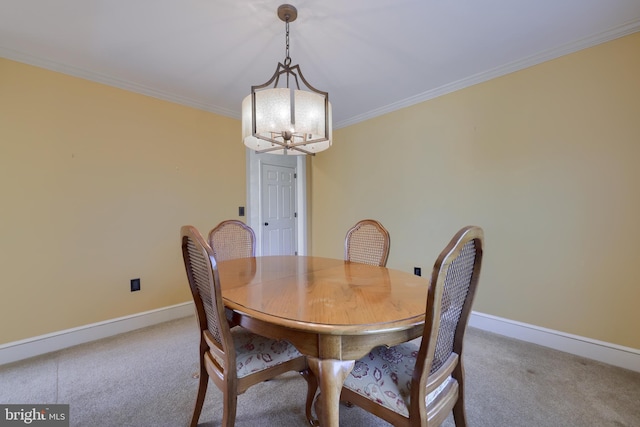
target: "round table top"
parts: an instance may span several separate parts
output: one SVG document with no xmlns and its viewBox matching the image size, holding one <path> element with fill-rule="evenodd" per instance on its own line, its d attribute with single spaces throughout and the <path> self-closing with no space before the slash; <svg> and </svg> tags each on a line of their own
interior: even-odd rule
<svg viewBox="0 0 640 427">
<path fill-rule="evenodd" d="M 225 306 L 258 319 L 291 328 L 329 334 L 364 334 L 405 329 L 424 322 L 429 281 L 424 278 L 403 271 L 334 259 L 305 256 L 267 256 L 223 261 L 217 264 Z"/>
</svg>

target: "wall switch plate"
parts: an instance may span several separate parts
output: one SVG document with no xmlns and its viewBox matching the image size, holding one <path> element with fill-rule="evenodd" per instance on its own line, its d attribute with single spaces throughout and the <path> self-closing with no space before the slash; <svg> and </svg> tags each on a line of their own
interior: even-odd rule
<svg viewBox="0 0 640 427">
<path fill-rule="evenodd" d="M 421 276 L 421 268 L 419 267 L 414 267 L 414 274 L 418 276 Z"/>
<path fill-rule="evenodd" d="M 136 279 L 131 279 L 131 283 L 130 284 L 131 288 L 131 292 L 138 291 L 140 290 L 140 279 L 138 278 Z"/>
<path fill-rule="evenodd" d="M 244 206 L 240 206 L 238 209 L 238 215 L 241 216 L 245 216 L 245 208 Z"/>
</svg>

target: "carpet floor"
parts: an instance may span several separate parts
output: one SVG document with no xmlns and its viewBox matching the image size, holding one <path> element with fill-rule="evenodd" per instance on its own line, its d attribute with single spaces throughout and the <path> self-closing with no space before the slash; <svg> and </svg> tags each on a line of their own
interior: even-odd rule
<svg viewBox="0 0 640 427">
<path fill-rule="evenodd" d="M 193 317 L 187 317 L 0 367 L 0 404 L 70 403 L 70 425 L 81 427 L 179 427 L 188 425 L 197 391 L 198 350 L 198 331 Z M 640 373 L 623 369 L 469 327 L 465 343 L 468 424 L 472 427 L 640 427 Z M 251 388 L 238 399 L 236 427 L 277 426 L 305 426 L 304 405 L 306 382 L 297 373 L 290 373 Z M 221 425 L 221 393 L 211 381 L 200 422 L 200 426 L 216 427 Z M 340 425 L 350 427 L 374 427 L 390 425 L 356 407 L 341 406 Z M 451 415 L 442 426 L 454 426 Z"/>
</svg>

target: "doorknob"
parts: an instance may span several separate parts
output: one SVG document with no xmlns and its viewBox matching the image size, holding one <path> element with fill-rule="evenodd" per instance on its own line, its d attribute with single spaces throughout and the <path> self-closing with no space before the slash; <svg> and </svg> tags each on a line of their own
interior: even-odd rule
<svg viewBox="0 0 640 427">
<path fill-rule="evenodd" d="M 264 225 L 267 226 L 270 224 L 267 222 L 265 222 Z"/>
</svg>

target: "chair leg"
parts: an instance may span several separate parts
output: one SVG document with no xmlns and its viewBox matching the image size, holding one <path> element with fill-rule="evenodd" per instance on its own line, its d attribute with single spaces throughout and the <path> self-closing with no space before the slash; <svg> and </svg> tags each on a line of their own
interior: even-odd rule
<svg viewBox="0 0 640 427">
<path fill-rule="evenodd" d="M 237 407 L 237 394 L 235 391 L 225 390 L 223 393 L 223 412 L 222 427 L 234 427 L 235 423 Z"/>
<path fill-rule="evenodd" d="M 198 392 L 195 405 L 191 422 L 189 427 L 196 427 L 198 423 L 201 413 L 203 405 L 207 390 L 209 377 L 205 367 L 204 360 L 204 353 L 201 349 L 200 356 L 200 364 L 199 383 Z"/>
<path fill-rule="evenodd" d="M 308 385 L 307 396 L 305 406 L 305 414 L 310 425 L 313 426 L 319 426 L 319 421 L 313 418 L 312 409 L 313 404 L 317 389 L 318 389 L 318 383 L 317 379 L 313 373 L 308 369 L 300 372 L 306 381 Z"/>
<path fill-rule="evenodd" d="M 463 397 L 460 395 L 453 409 L 454 422 L 456 427 L 467 427 L 466 418 L 466 414 Z"/>
<path fill-rule="evenodd" d="M 462 363 L 462 359 L 460 359 L 458 364 L 453 372 L 453 377 L 457 379 L 458 385 L 458 397 L 454 406 L 453 409 L 454 422 L 456 427 L 467 427 L 465 404 L 464 400 L 465 396 L 464 369 Z"/>
</svg>

